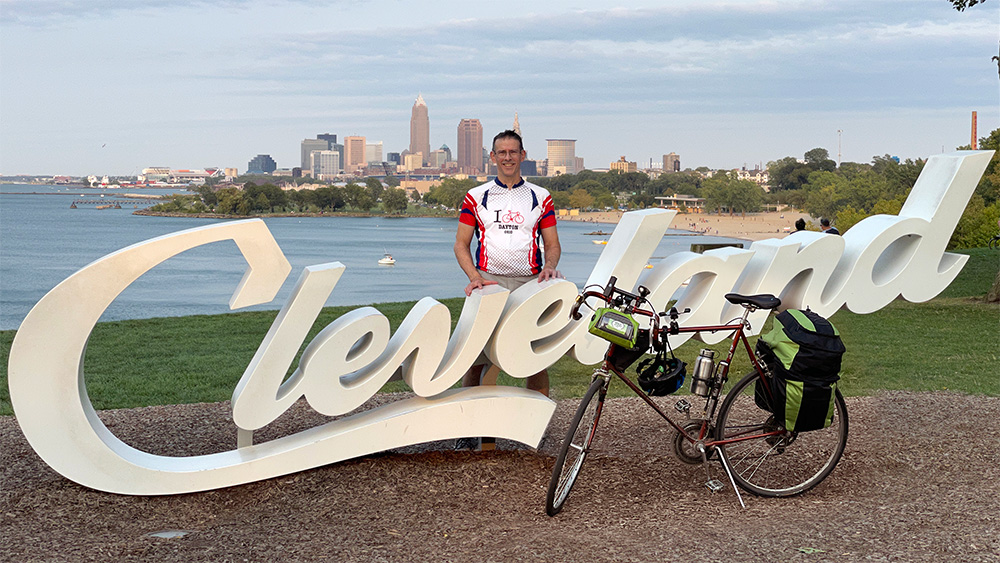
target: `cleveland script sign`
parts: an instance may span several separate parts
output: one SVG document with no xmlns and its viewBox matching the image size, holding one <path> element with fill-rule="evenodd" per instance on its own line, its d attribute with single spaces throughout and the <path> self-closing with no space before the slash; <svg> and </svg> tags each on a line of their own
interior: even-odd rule
<svg viewBox="0 0 1000 563">
<path fill-rule="evenodd" d="M 453 333 L 447 308 L 430 297 L 418 302 L 393 335 L 383 314 L 370 307 L 356 309 L 327 325 L 307 346 L 291 377 L 283 379 L 321 308 L 346 269 L 338 261 L 305 268 L 234 391 L 231 412 L 239 437 L 237 449 L 209 455 L 172 458 L 139 451 L 118 439 L 104 426 L 87 397 L 82 368 L 87 339 L 104 310 L 126 287 L 156 265 L 188 249 L 220 240 L 234 240 L 250 266 L 230 301 L 231 309 L 271 301 L 292 268 L 261 220 L 247 220 L 196 228 L 145 241 L 103 257 L 78 271 L 45 295 L 24 319 L 12 345 L 9 363 L 9 390 L 17 419 L 32 448 L 57 472 L 85 486 L 115 493 L 149 495 L 188 493 L 248 483 L 406 445 L 470 435 L 497 436 L 537 446 L 554 411 L 554 402 L 536 392 L 510 387 L 451 388 L 482 352 L 511 376 L 527 377 L 568 354 L 584 364 L 600 362 L 607 343 L 586 333 L 586 321 L 572 322 L 567 315 L 579 289 L 565 279 L 527 285 L 511 293 L 493 285 L 468 297 Z M 826 317 L 844 306 L 858 314 L 876 311 L 898 297 L 919 303 L 935 296 L 953 280 L 968 258 L 944 252 L 948 241 L 993 151 L 941 154 L 930 159 L 898 216 L 870 216 L 840 237 L 807 232 L 754 243 L 749 249 L 724 248 L 700 254 L 683 252 L 667 257 L 647 272 L 643 269 L 676 213 L 657 209 L 624 214 L 587 282 L 603 284 L 614 274 L 623 288 L 640 282 L 651 290 L 650 301 L 662 308 L 676 293 L 679 306 L 692 309 L 681 321 L 693 324 L 721 324 L 737 314 L 721 296 L 728 292 L 777 294 L 785 307 L 810 308 Z M 416 396 L 345 417 L 299 433 L 260 444 L 252 444 L 252 432 L 267 425 L 301 398 L 323 415 L 336 416 L 353 412 L 399 371 Z M 750 321 L 757 332 L 768 312 L 760 310 Z M 726 335 L 704 333 L 696 337 L 711 344 Z M 672 343 L 675 347 L 692 335 L 678 335 Z"/>
</svg>

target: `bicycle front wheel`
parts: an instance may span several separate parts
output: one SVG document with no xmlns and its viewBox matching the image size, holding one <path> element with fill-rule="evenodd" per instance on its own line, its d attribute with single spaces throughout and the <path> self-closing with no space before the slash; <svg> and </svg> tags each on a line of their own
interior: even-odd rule
<svg viewBox="0 0 1000 563">
<path fill-rule="evenodd" d="M 579 474 L 594 437 L 605 399 L 607 382 L 599 376 L 592 383 L 576 411 L 562 444 L 554 466 L 547 493 L 546 504 L 546 511 L 549 516 L 554 516 L 561 510 Z"/>
<path fill-rule="evenodd" d="M 754 439 L 754 435 L 783 429 L 781 421 L 775 421 L 774 415 L 755 404 L 755 387 L 760 374 L 753 372 L 742 379 L 733 387 L 720 407 L 716 431 L 716 440 L 748 439 L 720 444 L 718 450 L 729 467 L 737 484 L 753 494 L 770 497 L 782 497 L 800 494 L 816 486 L 832 472 L 840 459 L 846 445 L 848 433 L 848 419 L 846 405 L 840 391 L 836 391 L 833 421 L 828 428 L 800 433 L 788 432 Z"/>
</svg>

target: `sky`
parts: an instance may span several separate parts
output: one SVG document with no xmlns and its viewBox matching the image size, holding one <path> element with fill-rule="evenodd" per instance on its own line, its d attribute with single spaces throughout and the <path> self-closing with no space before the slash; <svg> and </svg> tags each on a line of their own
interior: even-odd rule
<svg viewBox="0 0 1000 563">
<path fill-rule="evenodd" d="M 419 94 L 429 109 L 432 148 L 455 146 L 460 119 L 480 118 L 486 139 L 511 126 L 516 111 L 529 158 L 545 159 L 546 138 L 574 139 L 587 168 L 604 168 L 622 156 L 644 167 L 671 151 L 680 155 L 682 168 L 747 168 L 824 147 L 834 160 L 868 162 L 876 155 L 923 158 L 970 143 L 972 111 L 977 111 L 979 138 L 1000 126 L 1000 82 L 995 61 L 1000 37 L 1000 0 L 957 12 L 947 0 L 685 0 L 640 0 L 621 5 L 606 1 L 338 0 L 0 0 L 0 174 L 134 175 L 151 166 L 178 168 L 234 167 L 243 172 L 255 154 L 270 154 L 283 169 L 299 165 L 301 140 L 325 133 L 365 136 L 369 142 L 382 141 L 385 153 L 408 149 L 410 111 Z"/>
</svg>

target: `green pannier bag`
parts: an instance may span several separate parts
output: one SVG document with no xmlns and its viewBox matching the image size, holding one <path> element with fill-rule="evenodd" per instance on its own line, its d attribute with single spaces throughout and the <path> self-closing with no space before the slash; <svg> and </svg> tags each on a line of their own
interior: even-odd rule
<svg viewBox="0 0 1000 563">
<path fill-rule="evenodd" d="M 846 350 L 835 327 L 825 318 L 808 310 L 787 310 L 777 315 L 771 331 L 759 338 L 756 351 L 764 360 L 771 372 L 767 381 L 758 380 L 755 389 L 755 401 L 759 407 L 773 413 L 788 431 L 804 432 L 828 427 L 833 420 L 835 398 L 843 354 Z M 770 398 L 763 387 L 765 382 L 771 391 Z"/>
</svg>

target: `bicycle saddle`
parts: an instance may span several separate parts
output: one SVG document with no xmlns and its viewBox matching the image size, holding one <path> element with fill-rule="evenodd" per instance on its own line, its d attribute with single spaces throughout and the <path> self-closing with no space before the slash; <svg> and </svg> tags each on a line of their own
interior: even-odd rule
<svg viewBox="0 0 1000 563">
<path fill-rule="evenodd" d="M 749 296 L 733 293 L 729 293 L 724 296 L 730 303 L 740 305 L 750 305 L 759 309 L 774 309 L 781 305 L 781 300 L 773 295 L 767 294 L 749 295 Z"/>
</svg>

